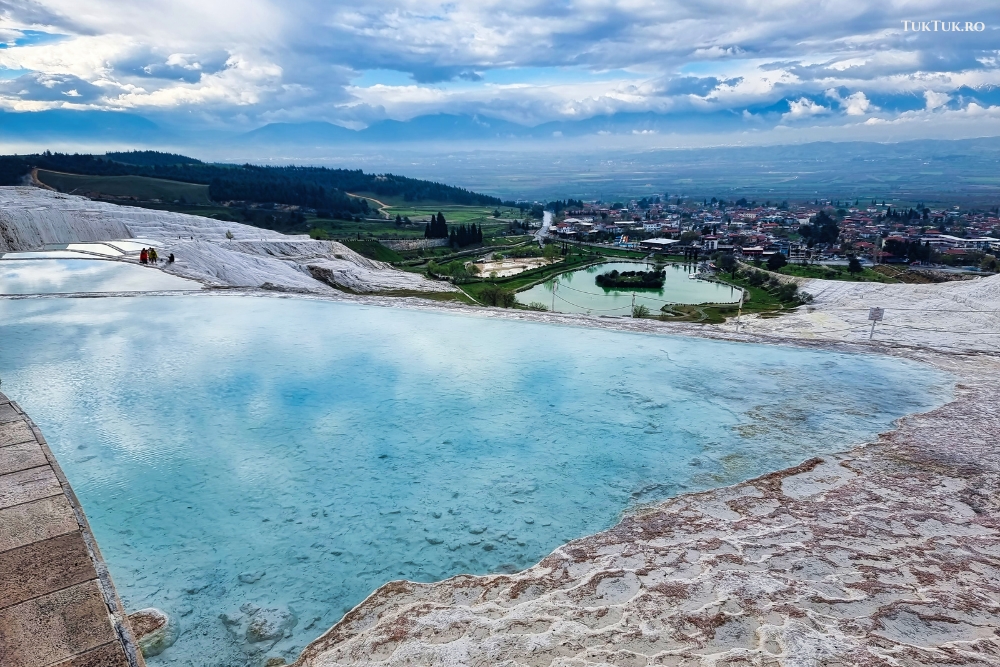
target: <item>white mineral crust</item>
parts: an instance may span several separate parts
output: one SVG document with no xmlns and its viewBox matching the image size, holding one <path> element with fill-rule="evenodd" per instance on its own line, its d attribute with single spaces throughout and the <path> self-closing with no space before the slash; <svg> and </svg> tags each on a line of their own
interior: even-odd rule
<svg viewBox="0 0 1000 667">
<path fill-rule="evenodd" d="M 111 204 L 37 188 L 25 187 L 0 187 L 0 252 L 38 250 L 47 244 L 120 240 L 133 238 L 155 244 L 162 259 L 173 253 L 178 260 L 172 264 L 160 264 L 161 270 L 216 287 L 245 287 L 329 293 L 334 287 L 360 293 L 395 291 L 443 292 L 456 290 L 451 284 L 429 280 L 420 275 L 399 271 L 385 263 L 367 259 L 338 242 L 313 240 L 304 235 L 292 236 L 243 224 L 190 215 Z M 134 254 L 119 261 L 138 261 Z"/>
</svg>

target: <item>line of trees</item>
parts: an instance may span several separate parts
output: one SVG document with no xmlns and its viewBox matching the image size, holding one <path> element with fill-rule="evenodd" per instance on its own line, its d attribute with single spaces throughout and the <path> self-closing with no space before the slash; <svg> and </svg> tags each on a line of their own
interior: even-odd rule
<svg viewBox="0 0 1000 667">
<path fill-rule="evenodd" d="M 450 243 L 453 247 L 463 247 L 473 244 L 482 243 L 483 239 L 482 226 L 477 226 L 473 223 L 468 228 L 462 223 L 458 228 L 452 227 L 449 235 Z"/>
<path fill-rule="evenodd" d="M 424 237 L 429 239 L 442 238 L 449 238 L 449 232 L 446 220 L 443 213 L 439 212 L 437 215 L 432 214 L 430 222 L 425 227 Z"/>
<path fill-rule="evenodd" d="M 447 238 L 451 246 L 456 248 L 483 242 L 482 226 L 472 223 L 467 227 L 464 223 L 456 227 L 449 227 L 443 213 L 432 214 L 431 219 L 425 226 L 424 237 L 430 239 Z"/>
<path fill-rule="evenodd" d="M 832 217 L 824 211 L 820 211 L 815 217 L 809 225 L 801 225 L 799 229 L 799 234 L 810 243 L 836 243 L 840 234 L 840 229 L 836 219 Z"/>
<path fill-rule="evenodd" d="M 315 200 L 315 190 L 308 188 L 301 190 L 302 198 L 296 198 L 288 183 L 322 187 L 329 199 L 336 193 L 371 193 L 376 196 L 399 197 L 407 201 L 433 200 L 464 205 L 493 206 L 504 205 L 499 198 L 444 184 L 389 174 L 367 174 L 360 170 L 330 169 L 322 167 L 235 165 L 231 164 L 205 164 L 181 156 L 144 151 L 137 153 L 119 153 L 103 156 L 51 153 L 23 156 L 0 156 L 0 176 L 5 184 L 14 184 L 33 167 L 76 174 L 102 176 L 118 176 L 135 175 L 208 185 L 219 179 L 220 183 L 216 190 L 224 202 L 227 194 L 239 194 L 243 201 L 266 203 L 274 200 L 267 199 L 276 189 L 284 193 L 283 197 L 292 201 L 278 202 L 313 207 L 307 202 Z"/>
<path fill-rule="evenodd" d="M 882 249 L 897 257 L 904 257 L 911 262 L 919 261 L 924 262 L 929 262 L 933 258 L 934 251 L 928 242 L 922 244 L 918 241 L 909 242 L 892 239 L 887 239 Z"/>
</svg>

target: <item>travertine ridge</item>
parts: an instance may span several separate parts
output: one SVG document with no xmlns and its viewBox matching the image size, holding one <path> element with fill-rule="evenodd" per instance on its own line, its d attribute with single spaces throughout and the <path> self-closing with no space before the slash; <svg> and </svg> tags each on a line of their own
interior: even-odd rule
<svg viewBox="0 0 1000 667">
<path fill-rule="evenodd" d="M 956 400 L 932 412 L 909 417 L 874 444 L 722 489 L 683 496 L 626 518 L 611 530 L 564 545 L 531 569 L 514 575 L 460 576 L 435 584 L 392 582 L 379 589 L 303 653 L 296 665 L 313 667 L 343 665 L 786 665 L 1000 665 L 1000 452 L 996 449 L 1000 420 L 995 413 L 994 387 L 1000 376 L 1000 360 L 991 356 L 925 357 L 957 376 Z"/>
<path fill-rule="evenodd" d="M 39 250 L 48 244 L 120 240 L 131 238 L 156 244 L 163 259 L 173 252 L 177 259 L 175 263 L 158 265 L 164 271 L 200 282 L 211 287 L 242 287 L 329 294 L 336 288 L 358 293 L 396 292 L 401 291 L 432 292 L 455 291 L 455 287 L 448 283 L 429 280 L 420 275 L 396 270 L 388 264 L 365 258 L 341 243 L 311 239 L 307 236 L 291 236 L 247 225 L 191 215 L 117 205 L 32 187 L 0 187 L 0 252 Z M 138 258 L 133 256 L 117 260 L 136 262 Z"/>
</svg>

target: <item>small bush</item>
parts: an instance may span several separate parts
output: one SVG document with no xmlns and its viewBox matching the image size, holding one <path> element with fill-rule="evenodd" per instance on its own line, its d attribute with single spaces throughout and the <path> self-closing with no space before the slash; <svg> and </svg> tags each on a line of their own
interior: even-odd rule
<svg viewBox="0 0 1000 667">
<path fill-rule="evenodd" d="M 649 316 L 650 312 L 647 306 L 639 304 L 632 307 L 632 318 L 644 318 Z"/>
<path fill-rule="evenodd" d="M 480 292 L 480 299 L 485 305 L 495 307 L 511 308 L 515 305 L 516 301 L 515 293 L 511 290 L 503 288 L 494 284 L 490 284 Z"/>
</svg>

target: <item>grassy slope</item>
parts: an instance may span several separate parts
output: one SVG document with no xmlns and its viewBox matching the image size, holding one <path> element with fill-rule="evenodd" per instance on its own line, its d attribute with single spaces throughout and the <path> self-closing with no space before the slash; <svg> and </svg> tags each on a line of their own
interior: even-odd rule
<svg viewBox="0 0 1000 667">
<path fill-rule="evenodd" d="M 852 275 L 847 271 L 846 267 L 829 267 L 818 265 L 810 265 L 788 264 L 778 272 L 785 275 L 798 277 L 861 282 L 872 282 L 895 283 L 900 281 L 886 275 L 865 267 L 861 273 Z"/>
<path fill-rule="evenodd" d="M 211 204 L 208 193 L 208 186 L 139 176 L 90 176 L 70 174 L 39 170 L 38 177 L 41 182 L 62 192 L 85 194 L 97 193 L 114 197 L 131 197 L 142 202 L 157 199 L 165 201 L 173 201 L 183 199 L 192 204 Z"/>
<path fill-rule="evenodd" d="M 402 260 L 403 256 L 391 249 L 384 246 L 377 241 L 373 240 L 346 240 L 341 242 L 356 252 L 367 258 L 385 262 L 397 262 Z"/>
</svg>

